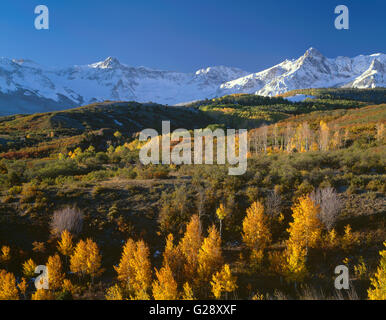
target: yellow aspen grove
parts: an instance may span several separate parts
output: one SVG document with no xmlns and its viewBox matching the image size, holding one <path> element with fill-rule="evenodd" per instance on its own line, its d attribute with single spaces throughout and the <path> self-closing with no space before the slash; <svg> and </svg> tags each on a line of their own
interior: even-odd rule
<svg viewBox="0 0 386 320">
<path fill-rule="evenodd" d="M 126 285 L 130 284 L 129 283 L 129 279 L 133 279 L 134 277 L 134 270 L 132 266 L 131 267 L 131 262 L 134 256 L 134 252 L 136 249 L 136 245 L 134 241 L 135 240 L 129 239 L 124 246 L 122 254 L 119 265 L 114 267 L 118 275 L 117 277 L 119 281 L 123 282 Z"/>
<path fill-rule="evenodd" d="M 158 270 L 160 271 L 156 270 L 156 279 L 153 283 L 153 295 L 155 300 L 177 300 L 179 296 L 178 292 L 177 283 L 174 278 L 171 268 L 167 265 Z"/>
<path fill-rule="evenodd" d="M 310 247 L 315 247 L 317 243 L 320 239 L 322 228 L 322 224 L 318 217 L 320 211 L 320 207 L 313 202 L 309 196 L 306 196 L 299 198 L 298 203 L 292 207 L 293 217 L 293 222 L 289 224 L 290 228 L 287 230 L 290 235 L 290 241 L 299 244 L 300 246 L 308 249 Z"/>
<path fill-rule="evenodd" d="M 256 261 L 258 263 L 260 262 L 263 256 L 264 249 L 271 243 L 271 234 L 268 227 L 268 221 L 267 217 L 264 213 L 264 209 L 263 205 L 259 202 L 254 202 L 251 207 L 247 209 L 247 214 L 243 221 L 243 230 L 242 237 L 244 242 L 252 252 L 251 258 Z"/>
<path fill-rule="evenodd" d="M 55 297 L 53 293 L 49 290 L 42 289 L 38 289 L 34 294 L 32 294 L 31 300 L 55 300 Z"/>
<path fill-rule="evenodd" d="M 49 289 L 53 291 L 55 291 L 59 290 L 62 286 L 65 275 L 62 271 L 62 263 L 58 254 L 55 255 L 48 258 L 48 261 L 46 265 L 47 266 L 49 281 Z"/>
<path fill-rule="evenodd" d="M 184 263 L 184 257 L 182 252 L 180 246 L 175 246 L 173 242 L 174 242 L 174 238 L 172 234 L 169 234 L 166 240 L 165 250 L 163 254 L 163 266 L 169 266 L 172 271 L 173 275 L 177 282 L 182 279 Z"/>
<path fill-rule="evenodd" d="M 85 240 L 87 241 L 80 240 L 75 249 L 73 254 L 70 259 L 70 268 L 72 272 L 79 274 L 82 276 L 86 275 L 90 275 L 92 282 L 95 277 L 99 276 L 102 272 L 101 267 L 101 261 L 102 257 L 99 253 L 99 249 L 96 243 L 89 239 Z"/>
<path fill-rule="evenodd" d="M 74 249 L 73 246 L 72 236 L 70 232 L 66 230 L 64 230 L 61 235 L 61 238 L 59 242 L 58 240 L 58 251 L 65 256 L 71 256 L 73 252 Z"/>
<path fill-rule="evenodd" d="M 188 282 L 186 282 L 183 287 L 183 291 L 182 300 L 194 300 L 194 296 L 193 291 L 191 287 Z"/>
<path fill-rule="evenodd" d="M 184 267 L 185 275 L 188 280 L 192 280 L 194 277 L 198 267 L 198 255 L 202 242 L 202 235 L 200 221 L 198 215 L 193 215 L 188 225 L 187 226 L 186 231 L 183 238 L 181 239 L 180 246 L 182 252 L 185 257 L 186 262 Z"/>
<path fill-rule="evenodd" d="M 371 286 L 373 287 L 368 290 L 368 298 L 371 300 L 386 300 L 386 241 L 382 244 L 384 244 L 384 250 L 380 251 L 380 254 L 381 258 L 379 266 L 375 275 L 371 280 Z"/>
<path fill-rule="evenodd" d="M 19 300 L 19 296 L 17 288 L 15 276 L 11 273 L 6 272 L 5 270 L 0 270 L 0 300 Z"/>
<path fill-rule="evenodd" d="M 205 282 L 209 282 L 212 274 L 220 269 L 223 263 L 222 251 L 221 246 L 221 239 L 219 233 L 214 225 L 208 229 L 208 237 L 205 238 L 201 247 L 199 251 L 198 258 L 198 273 L 199 279 Z"/>
<path fill-rule="evenodd" d="M 31 259 L 30 259 L 25 262 L 24 261 L 23 268 L 23 273 L 25 277 L 30 278 L 34 277 L 35 275 L 35 270 L 37 266 L 35 262 Z"/>
<path fill-rule="evenodd" d="M 236 277 L 232 276 L 230 268 L 228 264 L 225 264 L 222 269 L 221 271 L 215 273 L 212 278 L 211 284 L 212 288 L 212 292 L 214 296 L 216 299 L 220 299 L 223 292 L 227 294 L 232 292 L 236 290 L 237 288 L 237 283 L 236 285 L 237 280 Z"/>
</svg>

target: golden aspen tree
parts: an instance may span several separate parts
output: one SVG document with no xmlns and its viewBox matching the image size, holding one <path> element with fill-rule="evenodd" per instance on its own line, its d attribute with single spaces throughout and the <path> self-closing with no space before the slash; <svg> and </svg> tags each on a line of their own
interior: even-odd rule
<svg viewBox="0 0 386 320">
<path fill-rule="evenodd" d="M 28 286 L 26 279 L 23 277 L 20 282 L 19 282 L 17 286 L 20 292 L 23 296 L 24 298 L 26 297 L 26 293 Z"/>
<path fill-rule="evenodd" d="M 273 138 L 274 142 L 273 147 L 274 151 L 276 151 L 278 147 L 278 126 L 276 122 L 273 128 Z"/>
<path fill-rule="evenodd" d="M 76 273 L 81 275 L 82 276 L 86 276 L 87 266 L 88 249 L 85 241 L 81 240 L 80 240 L 76 246 L 73 254 L 70 258 L 70 268 L 73 273 Z"/>
<path fill-rule="evenodd" d="M 137 296 L 141 295 L 141 291 L 146 294 L 151 284 L 152 276 L 150 258 L 150 251 L 148 247 L 143 240 L 139 240 L 136 244 L 136 250 L 134 251 L 134 255 L 132 260 L 130 264 L 133 268 L 134 272 L 134 278 L 130 280 L 130 284 Z"/>
<path fill-rule="evenodd" d="M 295 137 L 291 137 L 291 139 L 290 139 L 288 147 L 289 147 L 289 152 L 293 152 L 297 148 L 296 141 Z"/>
<path fill-rule="evenodd" d="M 61 235 L 61 238 L 59 242 L 58 240 L 58 251 L 63 255 L 68 257 L 72 255 L 74 249 L 73 245 L 72 236 L 70 232 L 66 230 L 64 230 Z"/>
<path fill-rule="evenodd" d="M 212 277 L 211 285 L 212 287 L 212 292 L 214 296 L 216 299 L 220 299 L 223 292 L 227 294 L 232 292 L 236 290 L 237 288 L 237 283 L 236 285 L 237 280 L 236 277 L 232 276 L 230 268 L 228 264 L 225 264 L 222 269 L 222 270 L 215 273 Z"/>
<path fill-rule="evenodd" d="M 162 267 L 159 271 L 156 269 L 156 279 L 153 283 L 152 288 L 153 286 L 153 296 L 155 300 L 177 300 L 179 295 L 178 292 L 177 283 L 174 278 L 171 268 L 167 265 Z"/>
<path fill-rule="evenodd" d="M 322 119 L 320 122 L 320 137 L 319 135 L 320 150 L 325 151 L 327 151 L 329 148 L 329 138 L 330 130 L 327 124 Z"/>
<path fill-rule="evenodd" d="M 334 149 L 339 149 L 341 146 L 341 134 L 339 129 L 337 130 L 336 130 L 332 138 L 332 142 L 331 142 L 333 150 Z"/>
<path fill-rule="evenodd" d="M 11 258 L 10 251 L 10 247 L 8 246 L 2 246 L 1 251 L 0 261 L 4 263 L 5 263 L 9 262 Z"/>
<path fill-rule="evenodd" d="M 55 300 L 55 295 L 49 290 L 41 289 L 39 289 L 35 291 L 36 292 L 32 294 L 31 299 L 32 300 Z"/>
<path fill-rule="evenodd" d="M 322 224 L 318 217 L 320 211 L 320 207 L 313 202 L 309 196 L 304 196 L 298 199 L 298 203 L 292 207 L 293 217 L 293 222 L 291 222 L 288 231 L 290 235 L 290 241 L 298 244 L 302 247 L 307 249 L 310 247 L 315 247 L 317 243 L 320 239 L 322 228 Z"/>
<path fill-rule="evenodd" d="M 302 281 L 305 277 L 307 275 L 306 262 L 307 250 L 298 242 L 294 242 L 290 240 L 287 243 L 287 247 L 285 252 L 286 260 L 286 266 L 285 264 L 287 279 L 291 281 Z"/>
<path fill-rule="evenodd" d="M 222 235 L 222 225 L 223 221 L 226 217 L 227 216 L 227 212 L 223 204 L 221 203 L 219 207 L 216 211 L 216 215 L 219 220 L 220 224 L 220 238 Z"/>
<path fill-rule="evenodd" d="M 308 248 L 315 247 L 321 236 L 322 224 L 318 217 L 320 211 L 320 207 L 314 203 L 309 196 L 304 196 L 298 199 L 298 203 L 292 207 L 293 217 L 293 221 L 290 225 L 288 231 L 290 235 L 285 253 L 286 259 L 287 280 L 298 281 L 302 281 L 307 274 L 306 263 Z"/>
<path fill-rule="evenodd" d="M 129 239 L 124 246 L 122 256 L 119 265 L 115 269 L 118 275 L 118 280 L 122 282 L 125 288 L 134 293 L 134 298 L 140 299 L 140 297 L 144 298 L 148 298 L 147 292 L 151 284 L 151 265 L 149 257 L 151 255 L 148 247 L 143 240 L 141 240 L 135 243 L 132 239 Z"/>
<path fill-rule="evenodd" d="M 375 275 L 371 280 L 371 286 L 372 286 L 368 291 L 368 298 L 371 300 L 386 300 L 386 240 L 383 244 L 384 246 L 384 250 L 380 251 L 380 255 L 381 257 L 379 266 Z"/>
<path fill-rule="evenodd" d="M 221 239 L 219 233 L 214 225 L 208 229 L 208 236 L 204 239 L 198 255 L 198 273 L 199 279 L 205 282 L 209 282 L 212 274 L 220 269 L 223 263 L 222 251 L 221 246 Z"/>
<path fill-rule="evenodd" d="M 333 248 L 337 245 L 337 233 L 333 227 L 328 233 L 326 238 L 328 247 Z"/>
<path fill-rule="evenodd" d="M 90 239 L 87 239 L 86 241 L 88 249 L 89 255 L 87 261 L 87 274 L 89 274 L 93 283 L 95 277 L 101 276 L 100 275 L 104 272 L 101 268 L 101 263 L 102 257 L 98 248 L 97 244 Z"/>
<path fill-rule="evenodd" d="M 48 271 L 49 287 L 50 290 L 55 291 L 59 290 L 62 287 L 64 278 L 65 276 L 63 272 L 62 274 L 62 263 L 60 258 L 58 254 L 55 255 L 50 257 L 49 256 L 46 266 Z"/>
<path fill-rule="evenodd" d="M 344 229 L 344 234 L 342 238 L 342 246 L 344 250 L 348 250 L 354 246 L 356 244 L 357 240 L 355 236 L 353 235 L 351 225 L 346 225 Z"/>
<path fill-rule="evenodd" d="M 131 262 L 134 256 L 134 252 L 136 249 L 136 245 L 134 241 L 135 240 L 129 239 L 124 245 L 122 254 L 119 265 L 114 267 L 118 275 L 117 277 L 119 281 L 124 282 L 125 286 L 129 284 L 129 279 L 133 279 L 134 277 L 134 271 L 132 265 L 131 267 Z"/>
<path fill-rule="evenodd" d="M 30 278 L 31 278 L 35 276 L 35 270 L 37 266 L 37 264 L 31 259 L 30 259 L 25 262 L 24 261 L 23 268 L 23 273 L 25 277 Z"/>
<path fill-rule="evenodd" d="M 19 300 L 19 296 L 17 288 L 15 276 L 11 273 L 6 272 L 5 270 L 0 270 L 0 300 Z"/>
<path fill-rule="evenodd" d="M 268 225 L 269 225 L 267 217 L 264 213 L 264 209 L 263 205 L 259 202 L 254 202 L 247 210 L 247 214 L 243 221 L 243 230 L 242 237 L 244 242 L 251 251 L 251 259 L 258 264 L 260 263 L 263 257 L 263 253 L 265 249 L 271 242 L 271 234 Z"/>
<path fill-rule="evenodd" d="M 194 296 L 193 291 L 191 287 L 188 282 L 186 282 L 183 287 L 182 301 L 183 300 L 194 300 Z"/>
<path fill-rule="evenodd" d="M 293 129 L 290 123 L 288 123 L 286 128 L 285 135 L 285 147 L 287 152 L 292 152 L 293 148 L 292 143 Z"/>
<path fill-rule="evenodd" d="M 304 150 L 304 151 L 308 151 L 310 148 L 311 134 L 312 132 L 307 122 L 304 122 L 302 125 L 302 133 L 301 131 L 302 137 L 302 146 Z"/>
<path fill-rule="evenodd" d="M 174 243 L 174 238 L 172 234 L 169 234 L 166 240 L 165 250 L 163 254 L 163 266 L 169 266 L 172 271 L 173 275 L 178 283 L 181 279 L 182 280 L 184 264 L 184 260 L 185 260 L 180 246 L 175 246 Z"/>
<path fill-rule="evenodd" d="M 211 283 L 212 290 L 211 288 L 211 290 L 215 298 L 218 299 L 221 297 L 222 291 L 221 279 L 219 279 L 219 275 L 217 274 L 220 272 L 217 272 L 213 277 Z"/>
<path fill-rule="evenodd" d="M 296 139 L 296 149 L 300 152 L 305 152 L 305 146 L 302 134 L 303 124 L 299 124 L 297 128 L 296 129 L 295 137 Z"/>
<path fill-rule="evenodd" d="M 202 234 L 200 220 L 198 215 L 193 215 L 188 225 L 187 226 L 186 231 L 179 245 L 184 256 L 186 261 L 184 266 L 185 276 L 188 280 L 192 280 L 194 277 L 198 267 L 198 255 L 202 242 Z"/>
<path fill-rule="evenodd" d="M 80 240 L 76 247 L 75 246 L 74 252 L 70 259 L 70 268 L 72 272 L 79 274 L 82 276 L 89 275 L 93 283 L 94 278 L 98 276 L 103 272 L 101 268 L 101 256 L 97 244 L 90 239 L 85 240 L 87 241 Z"/>
</svg>

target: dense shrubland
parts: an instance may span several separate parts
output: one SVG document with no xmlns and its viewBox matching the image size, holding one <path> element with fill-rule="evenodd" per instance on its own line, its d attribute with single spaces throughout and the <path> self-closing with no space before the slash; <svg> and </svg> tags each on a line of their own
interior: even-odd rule
<svg viewBox="0 0 386 320">
<path fill-rule="evenodd" d="M 111 124 L 109 129 L 98 128 L 95 123 L 88 123 L 89 129 L 65 127 L 76 116 L 85 123 L 91 114 L 106 109 L 98 106 L 61 113 L 48 121 L 43 114 L 28 120 L 34 125 L 26 126 L 20 116 L 1 118 L 0 129 L 8 143 L 2 145 L 0 164 L 0 299 L 228 299 L 385 299 L 385 249 L 383 243 L 386 239 L 385 216 L 385 143 L 384 139 L 385 105 L 364 106 L 366 102 L 385 102 L 384 91 L 323 90 L 300 92 L 319 98 L 301 103 L 289 103 L 283 98 L 268 98 L 245 95 L 236 95 L 195 103 L 189 110 L 210 118 L 211 128 L 248 125 L 249 131 L 248 171 L 243 176 L 229 176 L 227 166 L 211 165 L 141 165 L 137 154 L 142 145 L 131 131 L 124 132 Z M 334 268 L 342 263 L 350 267 L 351 291 L 337 292 L 334 288 Z M 35 267 L 44 264 L 49 268 L 50 290 L 36 290 L 33 280 Z M 142 115 L 139 105 L 131 104 L 134 114 Z M 164 112 L 160 106 L 151 106 L 152 111 Z M 61 128 L 52 125 L 61 120 Z"/>
</svg>

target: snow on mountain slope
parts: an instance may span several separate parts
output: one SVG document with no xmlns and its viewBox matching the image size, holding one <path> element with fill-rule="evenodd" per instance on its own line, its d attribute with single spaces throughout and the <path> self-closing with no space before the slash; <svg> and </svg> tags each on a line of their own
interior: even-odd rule
<svg viewBox="0 0 386 320">
<path fill-rule="evenodd" d="M 41 112 L 63 109 L 104 100 L 135 100 L 139 102 L 154 102 L 171 105 L 183 102 L 215 97 L 233 93 L 248 93 L 273 96 L 293 89 L 327 87 L 342 87 L 371 88 L 386 85 L 386 54 L 361 55 L 353 58 L 341 57 L 334 59 L 327 58 L 314 48 L 310 48 L 304 55 L 297 59 L 285 61 L 261 72 L 251 74 L 240 69 L 221 66 L 204 68 L 192 73 L 185 73 L 157 70 L 144 67 L 133 67 L 123 64 L 115 58 L 109 57 L 103 61 L 87 65 L 64 68 L 53 68 L 42 66 L 30 60 L 13 60 L 0 57 L 0 115 Z"/>
<path fill-rule="evenodd" d="M 155 70 L 143 67 L 130 67 L 120 63 L 117 59 L 110 57 L 103 61 L 84 66 L 75 66 L 63 69 L 53 68 L 46 68 L 27 60 L 12 60 L 5 58 L 0 58 L 0 115 L 19 113 L 41 112 L 50 109 L 62 109 L 103 100 L 135 100 L 139 102 L 147 102 L 151 101 L 166 104 L 174 104 L 180 102 L 207 98 L 211 98 L 222 83 L 248 74 L 248 72 L 235 68 L 220 66 L 201 69 L 194 73 L 184 73 Z M 30 110 L 31 99 L 35 101 L 42 100 L 40 108 L 35 105 L 34 110 Z"/>
<path fill-rule="evenodd" d="M 357 88 L 373 88 L 381 86 L 386 88 L 386 64 L 381 62 L 377 59 L 372 61 L 372 62 L 369 68 L 361 75 L 354 80 L 351 86 Z"/>
<path fill-rule="evenodd" d="M 271 96 L 296 89 L 328 87 L 345 87 L 365 88 L 381 86 L 385 86 L 383 79 L 385 72 L 384 68 L 377 67 L 377 76 L 373 76 L 369 81 L 369 75 L 365 73 L 371 66 L 374 61 L 378 61 L 381 66 L 386 64 L 386 54 L 377 54 L 366 56 L 361 55 L 354 58 L 340 57 L 333 59 L 326 58 L 320 52 L 313 48 L 309 48 L 303 56 L 295 60 L 287 60 L 269 69 L 237 79 L 230 81 L 220 86 L 224 94 L 233 93 L 247 93 Z M 362 81 L 362 77 L 366 77 L 367 81 Z"/>
</svg>

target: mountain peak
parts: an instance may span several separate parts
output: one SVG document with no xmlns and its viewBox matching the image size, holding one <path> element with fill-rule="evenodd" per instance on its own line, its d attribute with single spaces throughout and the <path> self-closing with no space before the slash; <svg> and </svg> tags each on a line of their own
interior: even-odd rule
<svg viewBox="0 0 386 320">
<path fill-rule="evenodd" d="M 313 47 L 311 47 L 305 52 L 304 56 L 307 57 L 309 56 L 314 57 L 323 57 L 323 56 L 318 50 Z"/>
<path fill-rule="evenodd" d="M 121 66 L 121 64 L 117 58 L 109 56 L 103 61 L 92 64 L 91 66 L 95 68 L 105 69 L 109 69 L 114 68 Z"/>
</svg>

